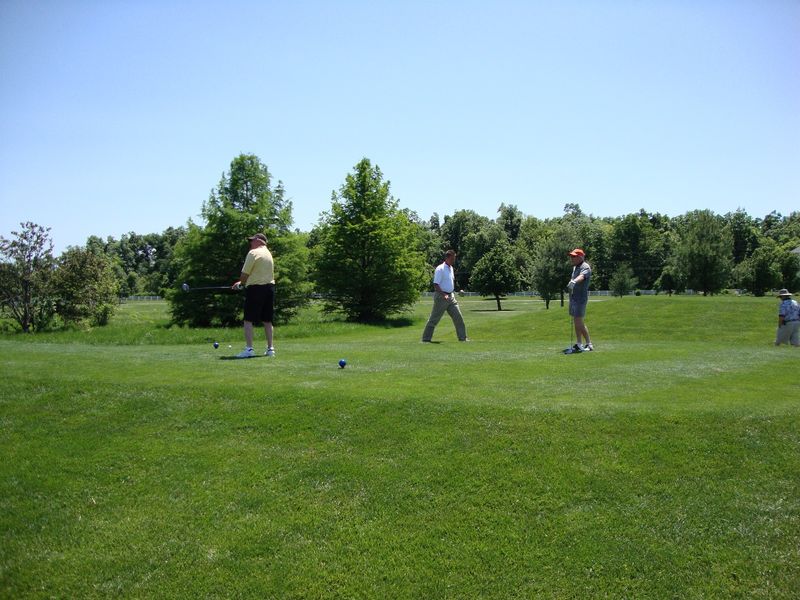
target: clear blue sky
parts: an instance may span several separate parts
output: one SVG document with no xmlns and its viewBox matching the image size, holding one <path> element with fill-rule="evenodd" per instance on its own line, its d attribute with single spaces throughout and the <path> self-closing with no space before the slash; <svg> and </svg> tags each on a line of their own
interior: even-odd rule
<svg viewBox="0 0 800 600">
<path fill-rule="evenodd" d="M 796 0 L 542 1 L 396 0 L 174 2 L 169 0 L 0 0 L 0 235 L 7 236 L 24 220 L 51 227 L 57 253 L 94 235 L 119 237 L 126 232 L 151 233 L 198 219 L 201 206 L 238 153 L 255 153 L 283 183 L 294 204 L 295 227 L 309 231 L 356 163 L 366 156 L 382 169 L 395 199 L 424 218 L 470 208 L 493 219 L 500 203 L 516 204 L 524 214 L 544 218 L 562 215 L 565 203 L 578 203 L 586 213 L 611 217 L 644 209 L 673 216 L 704 207 L 721 214 L 742 208 L 754 217 L 800 210 L 800 2 Z"/>
</svg>

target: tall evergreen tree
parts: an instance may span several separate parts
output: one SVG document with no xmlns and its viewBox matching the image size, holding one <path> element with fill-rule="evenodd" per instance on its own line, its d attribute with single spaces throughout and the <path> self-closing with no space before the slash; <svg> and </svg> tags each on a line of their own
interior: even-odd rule
<svg viewBox="0 0 800 600">
<path fill-rule="evenodd" d="M 333 193 L 331 211 L 324 215 L 318 228 L 319 245 L 315 260 L 317 289 L 324 295 L 326 312 L 343 312 L 349 319 L 365 322 L 381 320 L 392 314 L 406 310 L 415 303 L 426 280 L 426 268 L 424 255 L 418 248 L 419 242 L 415 228 L 407 214 L 398 209 L 398 203 L 390 194 L 390 183 L 384 180 L 379 168 L 364 157 L 346 178 L 338 193 Z"/>
</svg>

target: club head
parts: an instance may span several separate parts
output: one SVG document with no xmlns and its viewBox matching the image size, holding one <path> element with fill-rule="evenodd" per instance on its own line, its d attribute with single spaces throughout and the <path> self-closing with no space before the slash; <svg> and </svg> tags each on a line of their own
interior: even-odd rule
<svg viewBox="0 0 800 600">
<path fill-rule="evenodd" d="M 181 287 L 181 288 L 184 292 L 188 292 L 190 288 L 191 287 L 187 284 L 189 283 L 183 283 Z"/>
</svg>

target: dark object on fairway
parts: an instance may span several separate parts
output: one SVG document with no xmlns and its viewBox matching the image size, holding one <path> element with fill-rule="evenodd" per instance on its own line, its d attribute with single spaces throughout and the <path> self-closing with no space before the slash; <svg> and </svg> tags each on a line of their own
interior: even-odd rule
<svg viewBox="0 0 800 600">
<path fill-rule="evenodd" d="M 563 350 L 564 355 L 565 354 L 575 354 L 582 353 L 584 350 L 576 344 L 574 344 L 574 345 Z"/>
<path fill-rule="evenodd" d="M 181 289 L 185 292 L 203 290 L 223 290 L 236 291 L 230 286 L 212 286 L 194 287 L 190 287 L 188 283 L 182 283 Z M 241 287 L 237 289 L 242 289 Z"/>
<path fill-rule="evenodd" d="M 345 359 L 341 359 L 338 364 L 341 369 L 343 369 L 346 367 L 347 363 Z"/>
</svg>

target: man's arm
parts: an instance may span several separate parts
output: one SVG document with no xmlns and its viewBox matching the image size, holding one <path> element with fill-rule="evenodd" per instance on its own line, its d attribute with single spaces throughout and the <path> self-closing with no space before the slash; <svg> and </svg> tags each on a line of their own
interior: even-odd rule
<svg viewBox="0 0 800 600">
<path fill-rule="evenodd" d="M 244 272 L 241 272 L 240 277 L 240 279 L 232 285 L 232 289 L 238 289 L 245 286 L 247 281 L 250 275 Z"/>
</svg>

